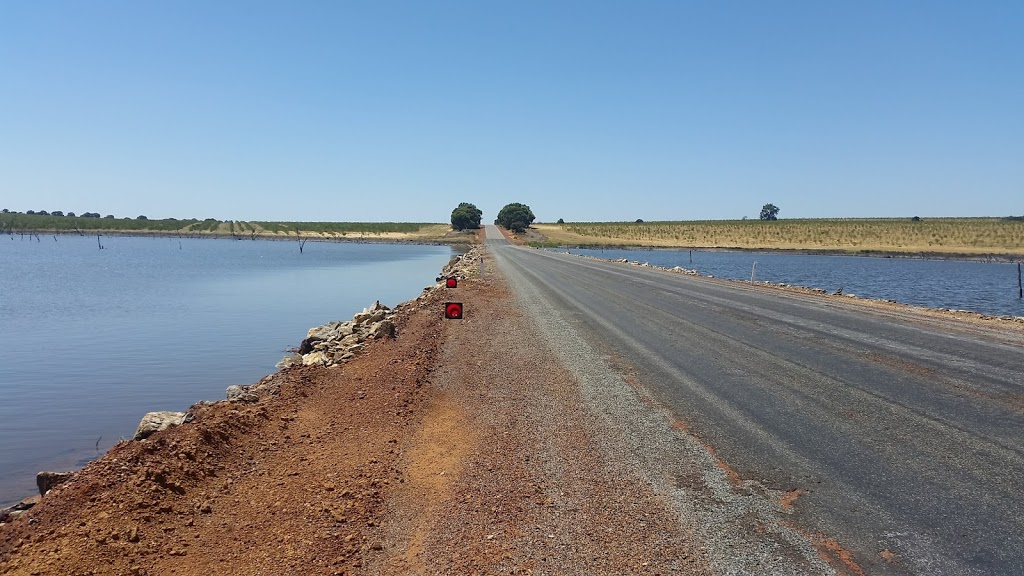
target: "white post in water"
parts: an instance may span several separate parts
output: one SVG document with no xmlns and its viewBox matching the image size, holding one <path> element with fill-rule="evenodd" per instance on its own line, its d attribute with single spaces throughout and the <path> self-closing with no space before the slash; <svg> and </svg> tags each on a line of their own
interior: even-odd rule
<svg viewBox="0 0 1024 576">
<path fill-rule="evenodd" d="M 755 280 L 756 265 L 756 261 L 755 260 L 752 267 L 752 271 L 750 283 L 753 284 Z"/>
</svg>

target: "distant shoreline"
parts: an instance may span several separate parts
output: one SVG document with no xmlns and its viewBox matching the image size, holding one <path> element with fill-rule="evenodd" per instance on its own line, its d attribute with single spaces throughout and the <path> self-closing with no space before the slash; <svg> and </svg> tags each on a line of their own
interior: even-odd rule
<svg viewBox="0 0 1024 576">
<path fill-rule="evenodd" d="M 545 243 L 533 243 L 534 247 L 552 249 L 579 250 L 663 251 L 676 252 L 725 252 L 790 255 L 840 256 L 929 260 L 951 260 L 1008 263 L 1024 262 L 1024 255 L 1003 253 L 922 252 L 906 252 L 875 250 L 854 251 L 834 249 L 800 248 L 760 248 L 738 247 L 679 247 L 632 245 L 584 244 L 549 245 Z"/>
<path fill-rule="evenodd" d="M 296 242 L 303 241 L 337 243 L 398 244 L 435 245 L 467 245 L 475 242 L 475 236 L 462 235 L 450 238 L 427 237 L 393 238 L 356 235 L 350 236 L 287 236 L 275 234 L 239 235 L 216 233 L 173 233 L 162 231 L 91 231 L 87 233 L 63 230 L 57 231 L 51 230 L 27 231 L 13 232 L 10 236 L 77 236 L 93 238 L 98 237 L 132 237 L 182 239 L 206 239 L 248 241 L 265 240 L 283 242 Z"/>
</svg>

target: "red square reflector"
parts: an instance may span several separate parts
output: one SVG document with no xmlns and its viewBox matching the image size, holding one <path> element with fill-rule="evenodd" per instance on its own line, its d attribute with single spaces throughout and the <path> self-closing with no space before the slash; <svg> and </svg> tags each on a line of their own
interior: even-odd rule
<svg viewBox="0 0 1024 576">
<path fill-rule="evenodd" d="M 456 288 L 457 286 L 457 279 L 454 277 L 449 277 L 446 281 L 446 287 L 449 288 Z"/>
<path fill-rule="evenodd" d="M 445 319 L 463 319 L 463 303 L 447 302 L 444 305 Z"/>
</svg>

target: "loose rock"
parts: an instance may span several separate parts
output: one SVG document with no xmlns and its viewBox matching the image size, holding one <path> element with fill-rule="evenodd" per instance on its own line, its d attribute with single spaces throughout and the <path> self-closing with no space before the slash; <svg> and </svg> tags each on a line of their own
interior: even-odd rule
<svg viewBox="0 0 1024 576">
<path fill-rule="evenodd" d="M 139 440 L 144 439 L 157 432 L 185 423 L 187 415 L 183 412 L 160 411 L 147 413 L 141 421 L 135 433 L 133 440 Z"/>
<path fill-rule="evenodd" d="M 60 472 L 42 471 L 37 474 L 36 482 L 41 496 L 45 494 L 54 487 L 70 480 L 73 476 L 75 472 Z"/>
</svg>

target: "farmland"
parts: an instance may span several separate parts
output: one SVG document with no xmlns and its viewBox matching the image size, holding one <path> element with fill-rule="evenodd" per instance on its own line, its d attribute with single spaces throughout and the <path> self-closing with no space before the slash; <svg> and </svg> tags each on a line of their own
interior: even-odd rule
<svg viewBox="0 0 1024 576">
<path fill-rule="evenodd" d="M 272 238 L 295 237 L 331 239 L 350 239 L 441 240 L 450 229 L 448 225 L 431 223 L 353 222 L 302 222 L 240 221 L 209 219 L 163 219 L 63 216 L 15 213 L 0 213 L 0 234 L 140 234 L 198 236 L 219 236 L 257 238 Z"/>
<path fill-rule="evenodd" d="M 1024 220 L 1013 218 L 932 218 L 916 220 L 905 219 L 792 219 L 772 221 L 748 220 L 654 222 L 627 223 L 623 222 L 548 224 L 535 224 L 534 228 L 547 238 L 547 245 L 621 246 L 810 250 L 823 250 L 855 253 L 864 252 L 967 254 L 1024 254 Z"/>
</svg>

